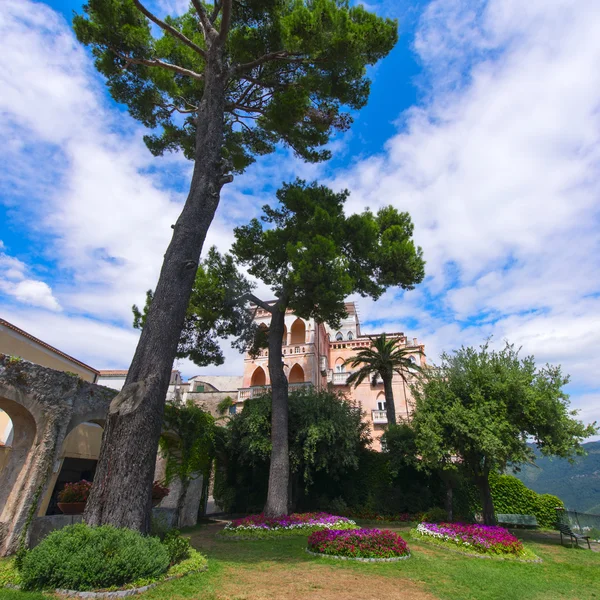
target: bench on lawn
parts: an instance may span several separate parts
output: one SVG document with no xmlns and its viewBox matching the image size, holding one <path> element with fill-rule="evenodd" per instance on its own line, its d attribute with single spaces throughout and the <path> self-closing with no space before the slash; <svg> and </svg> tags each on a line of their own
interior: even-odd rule
<svg viewBox="0 0 600 600">
<path fill-rule="evenodd" d="M 528 527 L 538 527 L 538 523 L 536 517 L 533 515 L 509 514 L 496 514 L 496 519 L 499 525 L 506 525 Z"/>
<path fill-rule="evenodd" d="M 561 538 L 561 546 L 563 542 L 563 536 L 569 536 L 571 543 L 571 547 L 573 547 L 573 539 L 575 539 L 577 545 L 579 545 L 579 540 L 582 539 L 586 541 L 589 549 L 591 549 L 590 540 L 590 536 L 586 536 L 578 534 L 573 531 L 568 524 L 557 522 L 555 527 L 559 530 Z"/>
</svg>

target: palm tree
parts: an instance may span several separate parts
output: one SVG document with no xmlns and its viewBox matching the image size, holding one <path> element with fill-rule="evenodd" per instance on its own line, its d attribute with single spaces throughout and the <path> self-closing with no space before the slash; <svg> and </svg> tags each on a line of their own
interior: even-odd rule
<svg viewBox="0 0 600 600">
<path fill-rule="evenodd" d="M 386 406 L 387 424 L 396 423 L 396 414 L 392 386 L 393 373 L 398 373 L 405 384 L 409 375 L 421 372 L 421 368 L 411 360 L 411 355 L 417 353 L 421 355 L 421 351 L 399 346 L 399 338 L 387 338 L 385 332 L 379 336 L 371 338 L 372 346 L 359 351 L 358 354 L 346 360 L 344 364 L 349 365 L 353 368 L 360 367 L 357 371 L 352 372 L 347 379 L 347 384 L 357 386 L 370 376 L 374 385 L 379 375 L 383 381 Z"/>
</svg>

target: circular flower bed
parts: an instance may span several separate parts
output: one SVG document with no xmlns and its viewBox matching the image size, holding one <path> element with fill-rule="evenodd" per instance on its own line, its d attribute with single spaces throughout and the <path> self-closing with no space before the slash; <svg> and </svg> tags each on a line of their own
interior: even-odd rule
<svg viewBox="0 0 600 600">
<path fill-rule="evenodd" d="M 475 553 L 483 555 L 525 559 L 534 558 L 529 551 L 525 549 L 522 542 L 503 527 L 473 524 L 449 523 L 420 523 L 415 530 L 416 537 L 420 537 L 444 546 L 459 549 L 468 553 Z"/>
<path fill-rule="evenodd" d="M 358 528 L 356 523 L 348 518 L 321 512 L 322 513 L 296 513 L 289 515 L 283 515 L 279 517 L 267 517 L 262 514 L 252 515 L 229 522 L 221 532 L 222 536 L 237 538 L 260 538 L 284 535 L 302 534 L 325 529 L 349 530 Z"/>
<path fill-rule="evenodd" d="M 339 558 L 360 559 L 375 559 L 386 560 L 407 558 L 410 554 L 407 544 L 400 535 L 388 530 L 370 529 L 357 529 L 355 530 L 329 530 L 317 531 L 311 534 L 308 539 L 308 551 L 315 554 Z"/>
</svg>

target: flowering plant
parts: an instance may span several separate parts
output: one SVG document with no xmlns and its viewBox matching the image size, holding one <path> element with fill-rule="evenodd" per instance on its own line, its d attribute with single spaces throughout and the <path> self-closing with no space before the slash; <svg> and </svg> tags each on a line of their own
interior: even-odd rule
<svg viewBox="0 0 600 600">
<path fill-rule="evenodd" d="M 160 500 L 169 494 L 170 490 L 168 487 L 161 485 L 159 481 L 154 481 L 152 491 L 152 500 Z"/>
<path fill-rule="evenodd" d="M 276 517 L 267 517 L 261 513 L 234 520 L 228 523 L 223 530 L 223 534 L 243 535 L 248 534 L 252 535 L 270 532 L 278 532 L 301 533 L 324 529 L 353 529 L 357 527 L 355 522 L 347 518 L 322 512 L 298 513 Z"/>
<path fill-rule="evenodd" d="M 433 538 L 439 541 L 446 542 L 478 553 L 487 554 L 510 555 L 519 556 L 525 551 L 522 542 L 504 528 L 497 526 L 473 525 L 457 523 L 422 523 L 417 526 L 416 531 L 419 535 Z"/>
<path fill-rule="evenodd" d="M 65 503 L 86 502 L 88 498 L 92 483 L 82 479 L 81 481 L 72 483 L 66 483 L 63 489 L 58 493 L 58 502 Z"/>
<path fill-rule="evenodd" d="M 308 549 L 313 552 L 329 555 L 356 558 L 390 558 L 407 556 L 409 552 L 408 546 L 401 536 L 389 530 L 369 529 L 358 529 L 354 530 L 329 530 L 317 531 L 311 534 L 308 539 Z"/>
</svg>

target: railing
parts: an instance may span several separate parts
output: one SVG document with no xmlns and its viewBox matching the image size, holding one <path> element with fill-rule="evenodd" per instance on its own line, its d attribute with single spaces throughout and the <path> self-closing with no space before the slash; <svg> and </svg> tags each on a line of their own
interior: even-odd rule
<svg viewBox="0 0 600 600">
<path fill-rule="evenodd" d="M 348 378 L 351 374 L 351 372 L 334 372 L 332 375 L 332 383 L 335 385 L 347 385 L 347 380 Z"/>
<path fill-rule="evenodd" d="M 242 388 L 238 389 L 238 401 L 243 401 L 252 398 L 260 396 L 270 391 L 271 387 L 269 384 L 264 386 L 255 386 L 248 388 Z M 291 392 L 300 389 L 312 386 L 312 382 L 300 382 L 298 383 L 288 383 L 288 391 Z"/>
<path fill-rule="evenodd" d="M 378 410 L 372 410 L 372 420 L 374 424 L 387 424 L 388 420 L 387 419 L 387 415 L 386 411 Z"/>
</svg>

